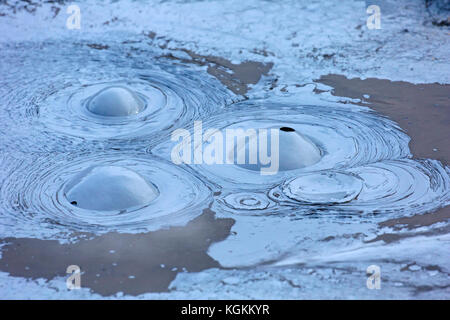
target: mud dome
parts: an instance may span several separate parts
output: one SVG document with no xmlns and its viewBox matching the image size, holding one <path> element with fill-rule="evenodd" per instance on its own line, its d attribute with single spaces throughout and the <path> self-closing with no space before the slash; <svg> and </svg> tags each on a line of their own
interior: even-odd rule
<svg viewBox="0 0 450 320">
<path fill-rule="evenodd" d="M 225 133 L 229 129 L 255 129 L 253 130 L 276 128 L 279 134 L 279 153 L 280 169 L 275 175 L 261 175 L 260 171 L 261 165 L 241 165 L 234 161 L 231 165 L 209 164 L 192 164 L 192 169 L 206 178 L 228 190 L 265 190 L 304 173 L 326 170 L 339 170 L 388 159 L 402 158 L 410 156 L 408 146 L 409 138 L 393 122 L 369 112 L 363 112 L 360 108 L 344 107 L 337 104 L 331 108 L 323 106 L 309 106 L 267 101 L 254 100 L 232 105 L 225 111 L 210 118 L 203 122 L 203 130 L 214 129 Z M 150 151 L 168 159 L 176 143 L 165 141 Z M 210 143 L 208 135 L 204 135 L 202 144 L 194 145 L 193 150 L 206 149 Z M 270 144 L 271 139 L 267 139 L 269 152 L 272 148 Z M 229 154 L 228 146 L 224 145 L 225 154 Z M 246 154 L 250 143 L 246 143 Z M 188 131 L 194 132 L 191 126 Z"/>
<path fill-rule="evenodd" d="M 107 231 L 134 232 L 152 231 L 167 226 L 183 225 L 202 213 L 208 206 L 212 198 L 210 191 L 202 181 L 184 169 L 160 158 L 137 152 L 98 152 L 94 154 L 59 154 L 47 157 L 40 155 L 6 155 L 0 159 L 2 166 L 1 210 L 2 214 L 0 221 L 6 225 L 22 225 L 24 234 L 31 231 L 41 235 L 46 235 L 73 230 L 87 232 L 102 233 Z"/>
<path fill-rule="evenodd" d="M 438 161 L 424 160 L 397 159 L 399 160 L 386 160 L 353 168 L 337 173 L 330 171 L 299 176 L 276 187 L 269 192 L 269 197 L 283 205 L 297 205 L 307 203 L 311 205 L 308 210 L 312 212 L 323 205 L 333 214 L 343 215 L 348 214 L 388 214 L 392 216 L 400 216 L 413 213 L 431 211 L 440 207 L 442 203 L 448 203 L 450 195 L 450 180 L 449 169 L 444 167 Z"/>
<path fill-rule="evenodd" d="M 232 153 L 235 161 L 230 164 L 189 164 L 193 171 L 221 188 L 222 193 L 214 204 L 219 212 L 229 212 L 236 215 L 284 215 L 288 213 L 297 216 L 313 215 L 319 208 L 322 215 L 331 214 L 336 216 L 387 213 L 395 216 L 429 211 L 438 208 L 449 199 L 450 176 L 447 168 L 437 161 L 409 160 L 408 138 L 392 121 L 357 107 L 347 107 L 337 104 L 332 107 L 320 106 L 306 106 L 267 101 L 251 100 L 232 106 L 225 112 L 203 122 L 203 131 L 213 128 L 211 135 L 218 130 L 225 132 L 229 129 L 258 132 L 260 128 L 267 129 L 276 128 L 279 139 L 279 151 L 280 169 L 275 175 L 262 175 L 260 171 L 261 165 L 241 164 L 236 163 L 236 153 Z M 169 159 L 174 143 L 164 142 L 151 151 Z M 255 147 L 251 147 L 252 139 L 258 139 L 259 135 L 246 136 L 245 151 L 247 156 Z M 194 146 L 194 150 L 207 147 L 210 139 L 206 134 L 201 142 Z M 226 145 L 224 153 L 231 157 Z M 271 139 L 267 139 L 270 152 Z M 260 141 L 256 141 L 253 145 L 260 145 Z"/>
<path fill-rule="evenodd" d="M 85 209 L 102 211 L 121 210 L 127 210 L 145 206 L 151 203 L 159 194 L 158 190 L 150 183 L 137 173 L 126 168 L 114 166 L 95 166 L 85 170 L 72 179 L 72 181 L 66 187 L 65 194 L 70 203 L 78 207 Z"/>
<path fill-rule="evenodd" d="M 101 116 L 112 117 L 123 117 L 137 114 L 145 108 L 145 105 L 141 99 L 134 92 L 127 88 L 123 87 L 119 87 L 109 87 L 102 90 L 90 99 L 87 105 L 88 110 L 93 113 Z"/>
<path fill-rule="evenodd" d="M 160 292 L 139 297 L 152 299 L 197 298 L 264 299 L 284 298 L 441 299 L 449 296 L 449 211 L 434 213 L 450 203 L 450 168 L 437 161 L 413 159 L 408 144 L 411 138 L 436 125 L 441 134 L 447 133 L 444 117 L 448 103 L 445 84 L 435 95 L 412 84 L 450 82 L 448 30 L 430 22 L 424 1 L 382 0 L 382 31 L 366 29 L 368 1 L 292 1 L 219 1 L 151 1 L 151 12 L 144 10 L 141 1 L 114 0 L 107 5 L 81 0 L 81 30 L 66 29 L 66 2 L 0 1 L 1 58 L 0 79 L 0 235 L 1 249 L 0 296 L 6 298 L 99 299 L 90 289 L 89 283 L 107 290 L 110 276 L 120 281 L 109 293 L 115 298 L 129 298 L 119 283 L 124 277 L 131 288 L 138 281 L 139 292 L 149 292 L 141 279 L 152 280 L 166 274 L 175 279 Z M 272 176 L 262 176 L 259 171 L 238 164 L 177 166 L 170 162 L 171 134 L 176 128 L 188 128 L 198 119 L 208 128 L 279 128 L 283 141 L 298 145 L 293 151 L 281 150 L 282 169 Z M 88 192 L 110 191 L 121 186 L 130 191 L 128 180 L 141 187 L 123 201 L 105 200 L 99 210 L 84 202 Z M 331 73 L 350 77 L 387 79 L 381 83 L 356 81 L 342 97 L 337 97 L 339 91 L 314 80 Z M 66 266 L 78 262 L 91 281 L 82 281 L 82 290 L 66 290 Z M 366 268 L 374 263 L 382 268 L 382 290 L 368 290 Z M 399 125 L 370 109 L 379 99 L 409 126 Z M 431 150 L 423 157 L 432 159 L 436 141 L 447 148 L 441 137 L 421 140 Z M 111 104 L 98 93 L 108 92 L 108 88 L 128 88 L 107 96 L 120 97 Z M 409 81 L 414 94 L 410 94 L 387 80 Z M 189 268 L 197 257 L 216 260 L 198 269 Z M 98 186 L 95 168 L 102 168 L 98 174 L 114 181 L 110 186 Z M 92 238 L 65 247 L 56 242 L 69 242 L 80 235 Z M 61 263 L 38 263 L 50 253 Z M 427 108 L 410 102 L 421 94 Z M 410 118 L 420 108 L 416 122 Z M 420 117 L 432 110 L 434 117 Z M 31 243 L 29 252 L 22 244 Z M 68 261 L 78 255 L 82 260 Z"/>
<path fill-rule="evenodd" d="M 121 53 L 122 46 L 113 47 L 97 53 L 101 58 L 93 60 L 90 48 L 67 43 L 48 43 L 43 47 L 23 47 L 19 56 L 14 48 L 2 48 L 2 56 L 8 60 L 9 70 L 1 80 L 0 99 L 1 106 L 0 113 L 2 141 L 0 148 L 19 150 L 26 152 L 71 152 L 90 151 L 107 148 L 134 150 L 144 149 L 166 137 L 173 126 L 182 127 L 189 125 L 193 119 L 215 113 L 224 106 L 230 95 L 224 87 L 210 77 L 204 77 L 185 68 L 175 69 L 170 65 L 151 59 L 151 53 L 147 49 L 141 56 L 137 55 L 131 60 Z M 12 92 L 7 88 L 15 88 Z M 22 86 L 27 83 L 26 89 Z"/>
<path fill-rule="evenodd" d="M 298 169 L 313 165 L 321 160 L 321 151 L 310 139 L 304 136 L 291 127 L 280 127 L 278 133 L 278 171 L 286 171 Z M 260 153 L 265 153 L 272 148 L 273 138 L 270 133 L 272 128 L 268 128 L 268 132 L 267 150 L 261 150 L 260 135 L 253 136 L 245 140 L 245 150 L 237 149 L 237 153 L 244 152 L 250 158 L 258 159 L 258 163 L 254 165 L 250 164 L 236 164 L 239 166 L 246 169 L 261 172 L 261 169 L 267 165 L 261 164 L 260 157 Z M 232 150 L 227 150 L 228 157 L 230 161 L 235 161 L 234 156 L 234 149 Z M 255 148 L 250 148 L 251 145 L 258 146 Z"/>
<path fill-rule="evenodd" d="M 255 211 L 267 209 L 269 206 L 273 207 L 274 203 L 269 200 L 265 194 L 259 193 L 248 193 L 242 192 L 244 193 L 233 193 L 223 197 L 218 201 L 222 201 L 225 205 L 233 209 L 247 211 L 245 210 Z"/>
</svg>

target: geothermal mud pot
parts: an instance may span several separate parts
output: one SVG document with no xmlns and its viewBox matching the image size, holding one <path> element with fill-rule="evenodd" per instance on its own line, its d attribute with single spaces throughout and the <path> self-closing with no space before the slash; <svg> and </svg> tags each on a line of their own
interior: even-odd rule
<svg viewBox="0 0 450 320">
<path fill-rule="evenodd" d="M 1 43 L 0 88 L 0 297 L 98 298 L 102 296 L 141 295 L 145 298 L 300 298 L 304 297 L 411 298 L 421 294 L 433 298 L 448 297 L 448 226 L 448 211 L 438 211 L 439 218 L 425 225 L 419 217 L 430 215 L 450 204 L 450 167 L 431 157 L 416 157 L 410 151 L 410 135 L 394 119 L 373 111 L 352 91 L 347 100 L 336 98 L 329 89 L 305 78 L 299 85 L 275 73 L 294 68 L 289 74 L 301 75 L 297 62 L 312 57 L 314 50 L 292 60 L 282 60 L 268 50 L 259 51 L 265 62 L 250 61 L 249 56 L 239 62 L 182 48 L 185 43 L 147 32 L 129 33 L 116 32 L 95 42 L 82 38 Z M 179 142 L 171 139 L 175 129 L 186 129 L 192 137 L 198 122 L 202 122 L 201 139 L 191 140 L 192 155 L 213 150 L 221 155 L 223 163 L 194 162 L 175 164 L 171 157 Z M 268 132 L 279 138 L 277 170 L 262 175 L 273 164 L 259 160 L 262 153 L 274 161 L 272 138 L 262 151 L 261 135 L 251 135 L 231 149 L 227 144 L 215 144 L 229 130 Z M 384 292 L 373 293 L 366 288 L 366 269 L 370 264 L 382 265 Z M 84 271 L 81 291 L 70 291 L 65 287 L 66 267 L 73 263 Z M 341 89 L 346 82 L 338 76 L 322 79 L 327 84 Z M 257 162 L 251 164 L 237 161 L 239 151 Z M 372 86 L 375 107 L 384 88 Z M 293 44 L 277 53 L 284 58 L 297 46 Z M 334 58 L 334 54 L 321 54 L 321 61 Z M 217 40 L 216 48 L 228 49 Z"/>
</svg>

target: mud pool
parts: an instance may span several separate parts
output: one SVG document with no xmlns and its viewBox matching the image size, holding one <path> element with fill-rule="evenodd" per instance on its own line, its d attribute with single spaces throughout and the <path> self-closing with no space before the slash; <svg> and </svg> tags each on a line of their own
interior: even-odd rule
<svg viewBox="0 0 450 320">
<path fill-rule="evenodd" d="M 0 4 L 0 28 L 7 31 L 0 38 L 0 298 L 137 298 L 150 299 L 183 298 L 290 299 L 313 298 L 373 299 L 412 298 L 448 299 L 450 295 L 450 173 L 448 152 L 450 93 L 448 28 L 437 26 L 419 3 L 407 6 L 405 1 L 385 1 L 387 10 L 382 34 L 365 28 L 365 1 L 344 1 L 336 8 L 333 1 L 269 2 L 262 8 L 259 2 L 131 2 L 123 0 L 108 4 L 108 9 L 81 1 L 83 20 L 81 30 L 67 30 L 64 4 Z M 194 132 L 194 121 L 202 121 L 203 129 L 276 129 L 279 136 L 279 172 L 271 175 L 259 174 L 263 164 L 176 164 L 171 161 L 173 131 L 180 128 Z M 81 290 L 66 289 L 67 265 L 78 264 L 83 272 Z M 366 268 L 372 264 L 382 267 L 382 290 L 368 290 Z M 211 141 L 204 137 L 192 150 L 208 148 Z M 243 147 L 248 152 L 252 143 L 261 144 L 250 139 Z M 192 12 L 188 20 L 182 12 Z M 225 159 L 231 152 L 224 147 Z"/>
</svg>

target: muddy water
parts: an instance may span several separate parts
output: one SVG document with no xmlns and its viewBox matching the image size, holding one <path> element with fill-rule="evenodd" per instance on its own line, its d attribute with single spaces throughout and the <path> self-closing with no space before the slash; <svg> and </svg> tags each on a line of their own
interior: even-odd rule
<svg viewBox="0 0 450 320">
<path fill-rule="evenodd" d="M 264 63 L 253 61 L 247 61 L 237 64 L 221 57 L 208 55 L 208 56 L 198 54 L 190 50 L 182 49 L 181 50 L 189 55 L 190 59 L 178 58 L 170 54 L 165 56 L 166 57 L 171 59 L 178 60 L 184 63 L 191 63 L 203 66 L 207 66 L 207 72 L 211 75 L 215 77 L 225 86 L 235 94 L 245 95 L 249 89 L 249 85 L 257 84 L 263 75 L 267 75 L 273 66 L 273 63 Z"/>
<path fill-rule="evenodd" d="M 400 81 L 391 81 L 384 79 L 368 78 L 363 80 L 358 78 L 350 79 L 342 75 L 332 74 L 320 77 L 317 81 L 332 87 L 332 95 L 361 99 L 363 104 L 397 122 L 400 126 L 411 138 L 409 146 L 414 158 L 431 158 L 439 160 L 447 166 L 450 162 L 450 150 L 449 146 L 450 130 L 450 84 L 416 84 Z M 450 208 L 449 206 L 432 213 L 396 219 L 389 219 L 379 224 L 383 227 L 395 227 L 400 225 L 409 228 L 418 228 L 422 226 L 428 226 L 440 222 L 447 222 L 450 218 Z"/>
<path fill-rule="evenodd" d="M 450 164 L 450 149 L 448 145 L 450 134 L 450 84 L 415 84 L 399 81 L 391 81 L 383 79 L 369 78 L 363 80 L 358 78 L 348 79 L 343 75 L 331 75 L 323 76 L 316 81 L 331 86 L 333 95 L 360 99 L 371 108 L 397 122 L 411 139 L 409 146 L 412 153 L 416 158 L 427 158 L 440 160 L 445 164 Z"/>
<path fill-rule="evenodd" d="M 106 296 L 121 292 L 125 294 L 137 295 L 148 292 L 163 292 L 168 290 L 168 286 L 179 272 L 198 272 L 206 269 L 220 267 L 220 264 L 207 254 L 208 247 L 215 242 L 223 240 L 228 236 L 233 223 L 233 219 L 218 219 L 214 217 L 215 213 L 209 209 L 205 209 L 201 215 L 191 221 L 185 227 L 175 227 L 164 230 L 139 234 L 130 234 L 110 233 L 100 236 L 94 236 L 90 234 L 77 234 L 78 241 L 72 244 L 61 244 L 56 240 L 43 240 L 27 238 L 6 238 L 1 241 L 7 244 L 2 247 L 2 258 L 0 262 L 0 269 L 18 277 L 52 279 L 58 276 L 66 277 L 65 271 L 68 266 L 74 264 L 78 265 L 82 271 L 82 281 L 81 286 L 90 288 L 94 292 Z"/>
</svg>

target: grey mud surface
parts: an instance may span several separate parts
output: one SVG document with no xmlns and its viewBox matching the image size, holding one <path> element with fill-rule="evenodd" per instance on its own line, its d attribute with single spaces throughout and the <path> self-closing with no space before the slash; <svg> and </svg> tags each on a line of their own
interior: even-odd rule
<svg viewBox="0 0 450 320">
<path fill-rule="evenodd" d="M 342 75 L 330 74 L 319 78 L 317 82 L 333 87 L 332 95 L 362 100 L 362 104 L 395 121 L 412 138 L 409 145 L 414 158 L 426 158 L 437 159 L 446 165 L 450 165 L 450 151 L 448 147 L 450 134 L 450 84 L 416 84 L 400 81 L 392 81 L 384 79 L 368 78 L 363 80 L 358 78 L 350 79 Z M 414 229 L 450 220 L 450 205 L 431 213 L 396 219 L 389 219 L 381 223 L 379 227 L 391 227 L 398 230 L 403 228 Z M 392 234 L 386 234 L 375 239 L 391 242 L 405 237 Z M 366 99 L 364 95 L 370 96 Z"/>
</svg>

